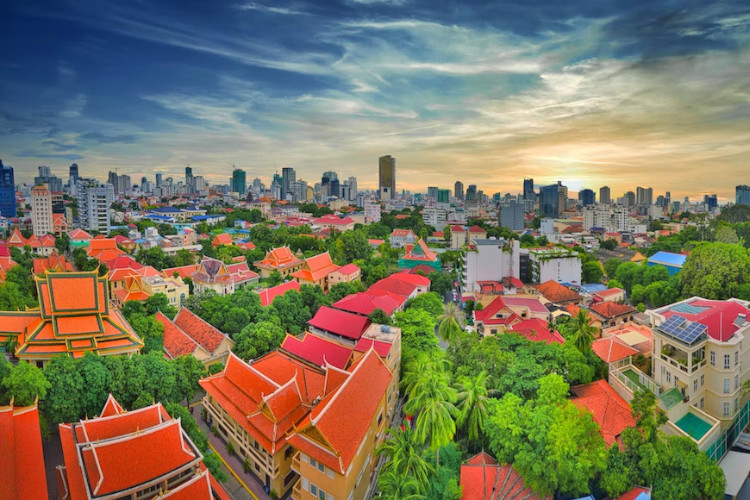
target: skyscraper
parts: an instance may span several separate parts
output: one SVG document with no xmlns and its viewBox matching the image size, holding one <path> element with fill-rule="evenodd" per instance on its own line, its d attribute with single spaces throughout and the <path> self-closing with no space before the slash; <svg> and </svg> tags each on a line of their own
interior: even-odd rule
<svg viewBox="0 0 750 500">
<path fill-rule="evenodd" d="M 589 206 L 595 204 L 595 194 L 593 190 L 589 189 L 582 189 L 578 194 L 578 199 L 583 207 Z"/>
<path fill-rule="evenodd" d="M 464 186 L 462 182 L 458 181 L 456 181 L 454 187 L 454 196 L 457 200 L 462 201 L 464 200 Z"/>
<path fill-rule="evenodd" d="M 48 234 L 53 232 L 52 200 L 52 196 L 46 184 L 42 184 L 34 187 L 31 192 L 32 222 L 33 234 L 37 236 Z"/>
<path fill-rule="evenodd" d="M 321 181 L 321 190 L 323 197 L 327 197 L 331 196 L 340 197 L 340 185 L 338 182 L 338 176 L 336 172 L 331 171 L 327 171 L 322 174 Z"/>
<path fill-rule="evenodd" d="M 750 205 L 750 186 L 744 185 L 737 185 L 736 188 L 736 204 Z"/>
<path fill-rule="evenodd" d="M 382 200 L 389 200 L 394 198 L 396 193 L 396 159 L 390 155 L 379 157 L 379 174 L 378 191 L 379 195 Z"/>
<path fill-rule="evenodd" d="M 624 194 L 624 205 L 627 207 L 631 207 L 635 206 L 636 202 L 636 194 L 631 191 L 629 191 Z"/>
<path fill-rule="evenodd" d="M 123 174 L 118 177 L 118 185 L 120 194 L 127 195 L 131 194 L 132 188 L 132 184 L 130 176 L 126 174 Z"/>
<path fill-rule="evenodd" d="M 295 170 L 291 167 L 284 167 L 282 170 L 281 200 L 287 200 L 289 195 L 294 196 L 294 184 L 296 181 L 296 174 Z"/>
<path fill-rule="evenodd" d="M 450 203 L 450 190 L 448 189 L 438 189 L 437 194 L 437 202 L 446 204 Z"/>
<path fill-rule="evenodd" d="M 163 178 L 163 174 L 161 173 L 156 173 L 155 175 L 155 179 L 156 187 L 159 188 L 162 186 Z"/>
<path fill-rule="evenodd" d="M 74 185 L 78 181 L 79 177 L 79 169 L 78 164 L 74 163 L 70 165 L 69 170 L 69 184 Z"/>
<path fill-rule="evenodd" d="M 38 166 L 39 175 L 33 179 L 36 185 L 47 184 L 48 188 L 51 192 L 62 192 L 62 179 L 52 175 L 50 168 L 46 166 Z"/>
<path fill-rule="evenodd" d="M 195 192 L 194 181 L 193 172 L 192 174 L 192 169 L 190 166 L 186 166 L 185 169 L 185 182 L 187 190 L 188 193 L 192 193 Z"/>
<path fill-rule="evenodd" d="M 0 160 L 0 215 L 7 218 L 12 218 L 17 216 L 14 177 L 14 172 L 13 167 L 3 165 L 2 160 Z"/>
<path fill-rule="evenodd" d="M 536 193 L 534 189 L 534 181 L 531 177 L 523 180 L 523 200 L 535 200 L 536 196 Z"/>
<path fill-rule="evenodd" d="M 118 172 L 110 171 L 108 174 L 108 180 L 107 182 L 113 186 L 113 190 L 115 194 L 120 192 L 119 181 L 119 177 L 117 173 Z"/>
<path fill-rule="evenodd" d="M 356 177 L 349 177 L 348 182 L 349 184 L 348 201 L 355 201 L 356 199 L 358 190 L 357 181 Z"/>
<path fill-rule="evenodd" d="M 231 181 L 231 188 L 232 192 L 238 192 L 241 198 L 246 192 L 246 174 L 244 170 L 239 169 L 235 168 L 233 171 Z"/>
<path fill-rule="evenodd" d="M 81 194 L 78 199 L 79 207 L 79 215 L 81 227 L 87 230 L 95 230 L 104 233 L 108 233 L 110 229 L 110 207 L 113 201 L 114 195 L 114 187 L 109 183 L 102 186 L 95 182 L 91 182 L 82 187 Z"/>
<path fill-rule="evenodd" d="M 438 187 L 428 187 L 427 192 L 427 198 L 434 200 L 437 200 L 438 192 Z"/>
<path fill-rule="evenodd" d="M 602 204 L 610 204 L 611 202 L 611 192 L 609 187 L 608 186 L 604 186 L 600 188 L 599 195 L 599 203 Z"/>
<path fill-rule="evenodd" d="M 470 185 L 469 185 L 466 191 L 465 198 L 468 201 L 476 201 L 477 199 L 477 186 L 472 184 Z"/>
<path fill-rule="evenodd" d="M 647 188 L 637 187 L 636 192 L 636 206 L 650 206 L 653 201 L 653 188 Z"/>
<path fill-rule="evenodd" d="M 558 180 L 558 183 L 551 185 L 540 187 L 540 210 L 542 215 L 555 218 L 559 216 L 560 212 L 561 184 Z"/>
<path fill-rule="evenodd" d="M 511 200 L 510 202 L 501 204 L 499 216 L 499 221 L 500 226 L 508 228 L 515 231 L 524 229 L 524 204 L 515 200 Z"/>
<path fill-rule="evenodd" d="M 50 177 L 52 176 L 51 172 L 50 167 L 46 166 L 38 166 L 38 176 L 41 177 Z"/>
<path fill-rule="evenodd" d="M 718 207 L 718 199 L 716 194 L 706 194 L 708 195 L 704 195 L 704 204 L 705 204 L 708 211 L 711 211 Z"/>
</svg>

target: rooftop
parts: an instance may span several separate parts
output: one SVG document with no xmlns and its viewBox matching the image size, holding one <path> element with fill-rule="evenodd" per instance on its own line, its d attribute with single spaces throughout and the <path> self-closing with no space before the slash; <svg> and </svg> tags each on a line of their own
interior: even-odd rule
<svg viewBox="0 0 750 500">
<path fill-rule="evenodd" d="M 599 425 L 601 433 L 607 446 L 620 441 L 620 436 L 626 428 L 635 426 L 635 421 L 628 403 L 604 380 L 599 380 L 590 384 L 576 386 L 570 389 L 575 396 L 571 401 L 580 408 L 584 408 L 592 413 L 594 421 Z"/>
<path fill-rule="evenodd" d="M 750 310 L 747 302 L 734 299 L 724 301 L 718 300 L 710 300 L 697 297 L 693 297 L 684 301 L 670 305 L 655 311 L 666 319 L 676 315 L 691 321 L 704 325 L 707 329 L 707 333 L 712 339 L 723 342 L 728 341 L 738 329 L 745 327 L 750 316 Z"/>
<path fill-rule="evenodd" d="M 687 255 L 674 253 L 665 251 L 660 251 L 648 258 L 648 262 L 651 263 L 663 265 L 671 267 L 675 267 L 682 268 L 687 258 Z"/>
<path fill-rule="evenodd" d="M 553 280 L 548 281 L 536 286 L 537 291 L 549 301 L 555 303 L 572 302 L 581 300 L 581 296 L 574 291 Z"/>
</svg>

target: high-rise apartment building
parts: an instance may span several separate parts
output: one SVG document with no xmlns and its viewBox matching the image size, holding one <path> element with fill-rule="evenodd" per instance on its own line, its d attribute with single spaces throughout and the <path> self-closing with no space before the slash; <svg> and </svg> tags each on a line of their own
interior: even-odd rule
<svg viewBox="0 0 750 500">
<path fill-rule="evenodd" d="M 132 184 L 130 176 L 126 174 L 123 174 L 118 177 L 119 194 L 130 195 L 132 191 Z"/>
<path fill-rule="evenodd" d="M 462 182 L 458 181 L 456 181 L 454 185 L 454 196 L 457 200 L 462 201 L 464 200 L 464 186 Z"/>
<path fill-rule="evenodd" d="M 536 193 L 534 189 L 534 181 L 531 177 L 524 180 L 523 185 L 523 200 L 534 200 L 536 197 Z"/>
<path fill-rule="evenodd" d="M 31 192 L 32 222 L 33 234 L 37 236 L 41 236 L 46 234 L 53 233 L 52 198 L 52 196 L 46 184 L 42 184 L 33 188 Z"/>
<path fill-rule="evenodd" d="M 477 186 L 472 184 L 470 185 L 469 185 L 466 191 L 466 200 L 469 201 L 477 201 Z"/>
<path fill-rule="evenodd" d="M 163 180 L 163 174 L 161 173 L 156 173 L 155 176 L 155 180 L 156 186 L 157 188 L 161 188 Z"/>
<path fill-rule="evenodd" d="M 237 192 L 240 196 L 244 196 L 246 192 L 246 172 L 243 170 L 234 168 L 231 180 L 231 188 L 232 192 Z"/>
<path fill-rule="evenodd" d="M 191 166 L 185 166 L 185 181 L 187 192 L 191 193 L 195 192 L 195 187 L 193 174 Z"/>
<path fill-rule="evenodd" d="M 356 199 L 358 190 L 357 181 L 356 177 L 349 177 L 348 181 L 349 185 L 348 197 L 347 200 L 350 201 L 355 201 Z"/>
<path fill-rule="evenodd" d="M 578 194 L 578 199 L 581 205 L 585 207 L 595 204 L 596 196 L 593 190 L 589 189 L 582 189 Z"/>
<path fill-rule="evenodd" d="M 632 207 L 636 205 L 636 194 L 631 191 L 629 191 L 624 194 L 623 200 L 624 206 L 628 207 Z"/>
<path fill-rule="evenodd" d="M 750 186 L 744 185 L 737 185 L 736 188 L 736 204 L 750 205 Z"/>
<path fill-rule="evenodd" d="M 653 188 L 647 188 L 637 187 L 636 192 L 636 206 L 650 206 L 653 202 Z"/>
<path fill-rule="evenodd" d="M 281 199 L 283 200 L 287 200 L 291 194 L 293 199 L 294 193 L 293 188 L 296 181 L 296 173 L 293 167 L 284 167 L 282 170 Z"/>
<path fill-rule="evenodd" d="M 427 198 L 434 200 L 437 200 L 438 192 L 438 187 L 428 187 L 427 192 Z"/>
<path fill-rule="evenodd" d="M 499 221 L 500 226 L 508 228 L 515 231 L 524 229 L 524 203 L 516 200 L 512 200 L 507 203 L 500 204 Z"/>
<path fill-rule="evenodd" d="M 79 178 L 79 168 L 77 164 L 76 163 L 72 163 L 69 168 L 69 184 L 71 185 L 75 185 Z"/>
<path fill-rule="evenodd" d="M 540 187 L 540 210 L 542 215 L 555 218 L 559 216 L 562 208 L 561 207 L 560 201 L 563 196 L 562 186 L 559 180 L 558 183 L 546 186 Z"/>
<path fill-rule="evenodd" d="M 48 188 L 51 192 L 60 192 L 63 190 L 62 185 L 62 179 L 52 175 L 50 168 L 47 166 L 39 166 L 38 169 L 39 175 L 33 179 L 36 185 L 47 184 Z"/>
<path fill-rule="evenodd" d="M 449 204 L 450 202 L 450 190 L 448 189 L 438 189 L 437 194 L 437 202 L 440 203 Z"/>
<path fill-rule="evenodd" d="M 0 215 L 7 218 L 17 217 L 14 177 L 14 172 L 13 167 L 3 165 L 2 160 L 0 160 Z"/>
<path fill-rule="evenodd" d="M 394 198 L 396 194 L 396 159 L 390 155 L 379 157 L 379 171 L 378 194 L 382 200 L 390 200 Z"/>
<path fill-rule="evenodd" d="M 599 203 L 602 204 L 610 204 L 611 202 L 611 192 L 609 187 L 608 186 L 604 186 L 600 188 L 599 193 Z"/>
<path fill-rule="evenodd" d="M 113 187 L 114 193 L 118 193 L 120 192 L 119 183 L 119 177 L 117 173 L 117 172 L 110 171 L 108 174 L 108 178 L 107 183 L 111 184 Z"/>
<path fill-rule="evenodd" d="M 78 198 L 79 210 L 80 226 L 87 230 L 95 230 L 105 234 L 109 232 L 110 228 L 110 207 L 114 198 L 114 187 L 109 183 L 102 186 L 95 182 L 91 182 L 82 186 L 81 193 Z"/>
</svg>

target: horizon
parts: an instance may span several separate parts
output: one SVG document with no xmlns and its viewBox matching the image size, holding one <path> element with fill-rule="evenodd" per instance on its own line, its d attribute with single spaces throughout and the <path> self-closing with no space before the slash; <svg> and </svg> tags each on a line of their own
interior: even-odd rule
<svg viewBox="0 0 750 500">
<path fill-rule="evenodd" d="M 166 1 L 142 5 L 118 2 L 52 2 L 41 0 L 0 6 L 8 25 L 0 36 L 14 51 L 0 55 L 4 76 L 0 86 L 0 158 L 15 169 L 16 183 L 31 182 L 40 164 L 65 179 L 70 163 L 78 163 L 82 176 L 103 179 L 111 169 L 138 179 L 158 172 L 181 179 L 188 164 L 211 184 L 227 184 L 233 164 L 268 184 L 273 173 L 291 165 L 299 178 L 315 183 L 326 169 L 357 178 L 360 189 L 375 188 L 377 157 L 391 153 L 397 160 L 397 191 L 425 192 L 429 185 L 452 190 L 455 181 L 476 185 L 486 193 L 519 193 L 524 177 L 534 178 L 536 187 L 561 180 L 572 192 L 609 186 L 615 198 L 640 186 L 654 188 L 654 197 L 670 190 L 674 200 L 716 193 L 722 202 L 733 200 L 735 185 L 750 184 L 750 89 L 745 82 L 750 81 L 750 5 L 739 1 L 710 4 L 608 6 L 589 2 L 491 5 L 465 3 L 436 7 L 430 2 L 399 0 L 354 0 L 339 2 L 228 2 L 184 5 Z"/>
</svg>

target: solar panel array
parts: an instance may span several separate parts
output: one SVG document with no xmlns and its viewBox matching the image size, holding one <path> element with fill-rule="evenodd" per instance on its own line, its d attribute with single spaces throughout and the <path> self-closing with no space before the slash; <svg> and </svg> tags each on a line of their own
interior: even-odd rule
<svg viewBox="0 0 750 500">
<path fill-rule="evenodd" d="M 683 303 L 681 304 L 677 304 L 671 307 L 670 306 L 670 310 L 677 312 L 688 314 L 698 314 L 708 309 L 708 307 L 696 306 L 689 304 Z"/>
<path fill-rule="evenodd" d="M 689 345 L 695 342 L 707 329 L 706 325 L 696 322 L 690 322 L 679 316 L 675 315 L 668 319 L 658 327 L 661 331 L 677 339 L 684 343 Z"/>
</svg>

